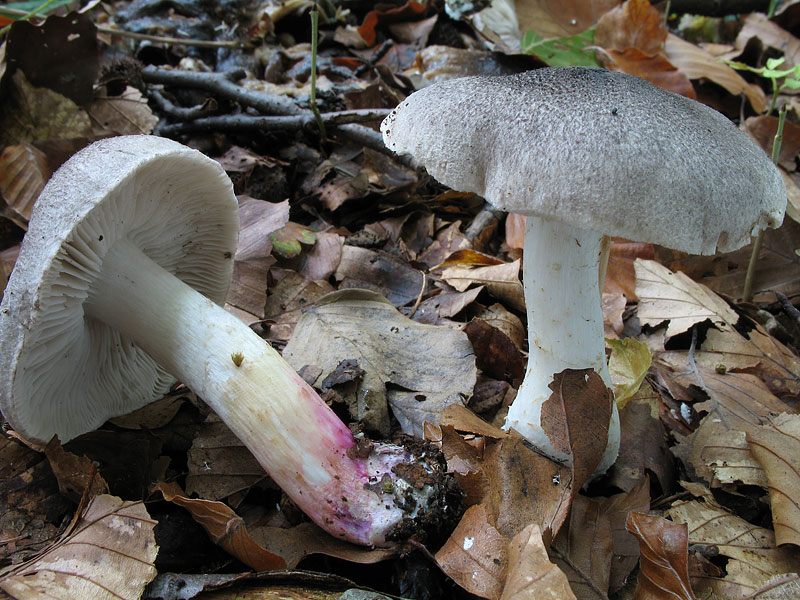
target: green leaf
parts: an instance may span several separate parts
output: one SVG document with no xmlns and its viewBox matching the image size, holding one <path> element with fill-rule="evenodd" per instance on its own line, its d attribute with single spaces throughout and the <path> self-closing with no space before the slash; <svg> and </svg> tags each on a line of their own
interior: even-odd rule
<svg viewBox="0 0 800 600">
<path fill-rule="evenodd" d="M 766 60 L 766 65 L 767 69 L 772 70 L 776 69 L 779 66 L 785 62 L 785 57 L 778 58 L 770 58 Z"/>
<path fill-rule="evenodd" d="M 787 78 L 781 86 L 781 90 L 782 89 L 787 87 L 794 90 L 800 89 L 800 80 L 791 78 Z"/>
<path fill-rule="evenodd" d="M 545 39 L 533 31 L 527 31 L 521 43 L 521 48 L 523 52 L 535 55 L 549 66 L 569 66 L 573 65 L 595 67 L 600 66 L 591 47 L 594 43 L 594 27 L 577 35 L 565 38 Z"/>
<path fill-rule="evenodd" d="M 619 408 L 623 407 L 628 400 L 635 395 L 642 383 L 650 367 L 652 360 L 652 354 L 646 344 L 634 338 L 618 339 L 606 339 L 606 343 L 611 347 L 611 355 L 609 361 L 609 371 L 616 402 Z"/>
<path fill-rule="evenodd" d="M 291 258 L 299 254 L 302 249 L 301 244 L 312 245 L 316 242 L 316 236 L 312 230 L 308 228 L 293 222 L 288 222 L 285 226 L 269 234 L 268 237 L 273 244 L 273 251 L 277 254 L 285 258 Z"/>
<path fill-rule="evenodd" d="M 38 9 L 44 4 L 43 0 L 33 0 L 35 1 L 6 3 L 7 4 L 0 5 L 0 14 L 2 14 L 4 9 L 14 9 L 26 12 L 27 13 Z M 55 0 L 53 3 L 48 5 L 45 9 L 41 11 L 42 14 L 47 13 L 61 6 L 68 5 L 71 0 Z"/>
</svg>

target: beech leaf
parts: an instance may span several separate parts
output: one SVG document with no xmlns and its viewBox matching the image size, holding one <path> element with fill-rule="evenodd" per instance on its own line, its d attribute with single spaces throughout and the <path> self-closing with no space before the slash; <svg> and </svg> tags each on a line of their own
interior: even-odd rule
<svg viewBox="0 0 800 600">
<path fill-rule="evenodd" d="M 153 532 L 156 522 L 150 518 L 142 502 L 129 502 L 110 495 L 100 495 L 92 500 L 72 530 L 46 550 L 30 561 L 6 571 L 0 578 L 0 588 L 17 600 L 48 598 L 68 600 L 139 600 L 145 587 L 156 575 L 154 561 L 158 550 Z"/>
<path fill-rule="evenodd" d="M 562 600 L 574 600 L 576 596 L 570 587 L 567 577 L 557 566 L 549 560 L 542 536 L 542 532 L 538 525 L 530 524 L 512 539 L 509 545 L 508 560 L 508 572 L 501 600 L 536 600 L 547 598 Z"/>
</svg>

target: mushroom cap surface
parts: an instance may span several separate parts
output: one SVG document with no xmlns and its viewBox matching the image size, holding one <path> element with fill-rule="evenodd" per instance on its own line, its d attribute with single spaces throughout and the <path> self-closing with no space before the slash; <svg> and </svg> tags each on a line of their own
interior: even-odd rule
<svg viewBox="0 0 800 600">
<path fill-rule="evenodd" d="M 554 67 L 497 77 L 465 77 L 431 85 L 409 96 L 381 124 L 385 144 L 396 152 L 412 155 L 435 179 L 456 190 L 477 193 L 502 210 L 557 220 L 581 228 L 644 242 L 651 242 L 696 255 L 732 251 L 750 242 L 751 235 L 764 228 L 780 226 L 786 205 L 786 193 L 782 177 L 765 152 L 723 115 L 698 102 L 661 89 L 640 78 L 617 72 L 583 67 Z"/>
<path fill-rule="evenodd" d="M 63 442 L 102 424 L 107 419 L 133 411 L 164 395 L 175 379 L 144 352 L 104 324 L 86 316 L 84 307 L 94 279 L 100 272 L 104 255 L 120 238 L 127 238 L 152 260 L 218 304 L 224 301 L 231 279 L 238 232 L 237 202 L 229 179 L 219 164 L 194 150 L 167 139 L 145 135 L 108 138 L 88 146 L 69 159 L 51 178 L 37 200 L 18 258 L 0 305 L 0 409 L 18 433 L 30 440 L 45 443 L 56 433 Z"/>
</svg>

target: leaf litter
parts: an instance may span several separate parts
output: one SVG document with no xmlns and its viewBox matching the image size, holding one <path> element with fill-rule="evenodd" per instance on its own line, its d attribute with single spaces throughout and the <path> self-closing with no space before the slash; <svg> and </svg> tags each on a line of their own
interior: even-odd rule
<svg viewBox="0 0 800 600">
<path fill-rule="evenodd" d="M 79 17 L 13 24 L 0 68 L 3 85 L 0 169 L 0 278 L 7 279 L 37 191 L 65 158 L 97 136 L 130 133 L 174 134 L 219 160 L 235 183 L 242 225 L 228 308 L 278 347 L 354 428 L 386 436 L 406 431 L 438 443 L 463 493 L 464 518 L 447 539 L 397 551 L 358 549 L 329 538 L 288 504 L 237 439 L 194 397 L 176 390 L 167 407 L 150 407 L 62 447 L 29 448 L 10 431 L 3 444 L 0 588 L 18 599 L 40 592 L 61 595 L 105 586 L 118 597 L 139 598 L 153 576 L 194 570 L 236 574 L 189 587 L 199 593 L 205 585 L 278 587 L 246 571 L 287 567 L 298 586 L 309 585 L 299 569 L 327 571 L 323 578 L 354 591 L 370 588 L 415 598 L 414 580 L 438 597 L 531 598 L 702 598 L 791 597 L 797 587 L 800 520 L 796 503 L 800 464 L 795 404 L 800 393 L 799 325 L 780 312 L 775 289 L 797 302 L 800 286 L 795 204 L 783 228 L 766 236 L 754 305 L 736 303 L 749 250 L 714 257 L 690 257 L 645 244 L 613 240 L 603 305 L 613 381 L 622 427 L 622 448 L 616 467 L 603 479 L 586 482 L 604 437 L 595 424 L 604 417 L 609 397 L 590 374 L 563 372 L 547 408 L 548 426 L 575 458 L 571 468 L 548 461 L 514 433 L 499 429 L 525 370 L 525 307 L 520 277 L 522 220 L 515 216 L 480 220 L 481 199 L 442 189 L 428 177 L 373 147 L 344 137 L 344 125 L 322 144 L 311 129 L 166 133 L 197 116 L 249 115 L 246 101 L 175 84 L 147 82 L 127 57 L 153 64 L 152 47 L 93 31 L 94 4 Z M 519 72 L 555 60 L 581 65 L 587 58 L 707 102 L 735 120 L 744 109 L 749 131 L 768 149 L 775 118 L 764 116 L 772 90 L 768 83 L 734 70 L 719 57 L 760 66 L 752 50 L 758 44 L 796 64 L 800 45 L 790 30 L 797 3 L 787 1 L 773 19 L 756 11 L 738 18 L 738 36 L 712 17 L 667 17 L 644 0 L 551 3 L 540 0 L 518 0 L 505 11 L 478 3 L 472 13 L 414 1 L 386 10 L 357 7 L 324 16 L 319 99 L 326 110 L 381 109 L 372 125 L 416 87 L 465 74 Z M 231 29 L 231 20 L 188 3 L 170 15 L 132 3 L 125 10 L 109 5 L 101 17 L 119 28 L 181 35 L 179 21 L 196 37 L 210 37 L 198 23 L 213 23 L 219 35 L 266 42 L 259 76 L 246 78 L 246 86 L 308 103 L 307 3 L 231 9 L 246 27 Z M 167 44 L 158 50 L 181 70 L 218 71 L 237 66 L 251 50 L 233 50 L 230 64 L 194 48 Z M 780 159 L 791 199 L 798 196 L 795 181 L 797 143 L 790 124 Z M 117 57 L 97 74 L 96 49 Z M 63 65 L 79 65 L 71 82 L 56 76 Z M 134 537 L 119 536 L 131 522 L 142 523 Z M 778 99 L 796 111 L 796 99 L 784 90 Z"/>
</svg>

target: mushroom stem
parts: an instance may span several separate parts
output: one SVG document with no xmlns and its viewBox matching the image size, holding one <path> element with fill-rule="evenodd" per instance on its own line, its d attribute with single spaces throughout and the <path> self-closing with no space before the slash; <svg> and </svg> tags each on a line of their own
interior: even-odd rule
<svg viewBox="0 0 800 600">
<path fill-rule="evenodd" d="M 135 245 L 124 239 L 117 242 L 103 258 L 102 277 L 97 277 L 86 304 L 86 315 L 120 331 L 122 344 L 134 343 L 205 400 L 252 453 L 271 477 L 313 521 L 335 536 L 364 545 L 386 545 L 390 530 L 405 518 L 416 516 L 399 506 L 409 485 L 391 471 L 396 465 L 413 461 L 411 454 L 399 446 L 358 444 L 349 430 L 308 384 L 304 382 L 273 348 L 242 322 L 145 256 Z M 430 487 L 421 494 L 430 494 Z"/>
<path fill-rule="evenodd" d="M 555 450 L 541 426 L 541 412 L 543 403 L 548 400 L 552 392 L 549 387 L 554 375 L 566 369 L 594 369 L 610 388 L 610 382 L 605 353 L 602 310 L 599 300 L 598 264 L 603 235 L 554 221 L 528 215 L 524 245 L 523 285 L 527 310 L 529 341 L 529 355 L 526 375 L 506 418 L 506 427 L 515 429 L 544 453 L 557 461 L 570 461 L 571 457 Z M 595 473 L 602 474 L 617 459 L 620 438 L 618 410 L 613 405 L 608 445 Z"/>
</svg>

